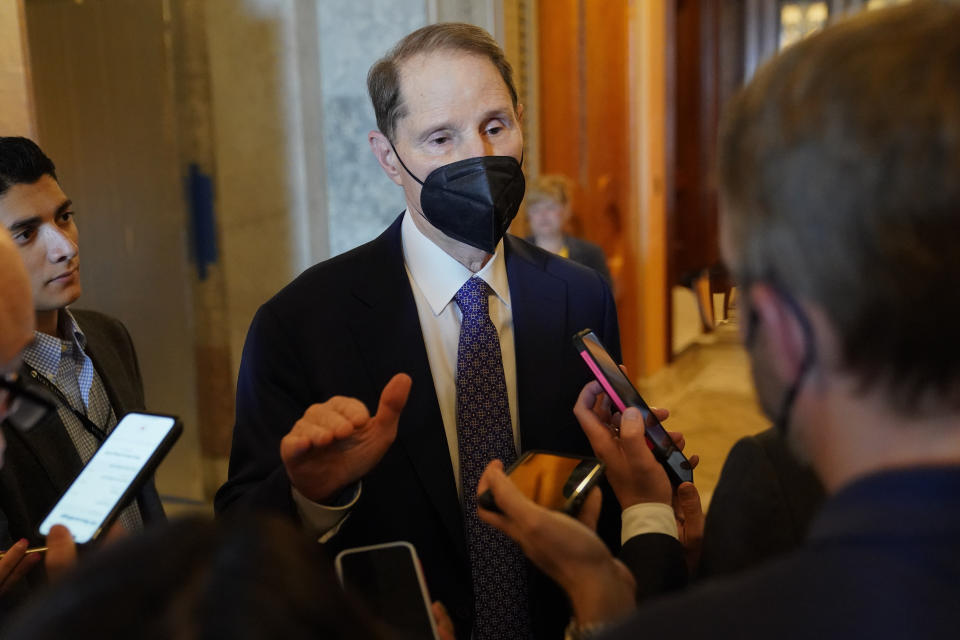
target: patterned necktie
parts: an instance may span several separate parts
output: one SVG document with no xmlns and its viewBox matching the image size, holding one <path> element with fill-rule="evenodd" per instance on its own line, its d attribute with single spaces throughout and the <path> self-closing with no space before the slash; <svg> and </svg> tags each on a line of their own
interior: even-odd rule
<svg viewBox="0 0 960 640">
<path fill-rule="evenodd" d="M 473 640 L 526 639 L 531 637 L 528 610 L 526 561 L 519 547 L 502 533 L 479 520 L 477 515 L 476 490 L 481 473 L 492 459 L 501 459 L 506 466 L 517 459 L 498 335 L 488 313 L 489 286 L 479 277 L 471 277 L 454 296 L 462 312 L 456 375 L 457 422 L 462 498 L 466 535 L 472 570 L 474 606 Z"/>
</svg>

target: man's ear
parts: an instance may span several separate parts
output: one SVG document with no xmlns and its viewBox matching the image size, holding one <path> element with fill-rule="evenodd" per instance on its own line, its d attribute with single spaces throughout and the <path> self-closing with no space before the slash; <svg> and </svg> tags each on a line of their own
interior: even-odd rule
<svg viewBox="0 0 960 640">
<path fill-rule="evenodd" d="M 798 375 L 804 358 L 813 345 L 807 342 L 814 338 L 806 336 L 803 326 L 794 309 L 775 288 L 763 283 L 759 283 L 750 286 L 746 293 L 748 300 L 748 307 L 754 315 L 749 321 L 755 324 L 751 329 L 753 333 L 750 348 L 765 349 L 767 363 L 781 380 L 794 380 Z"/>
<path fill-rule="evenodd" d="M 374 154 L 383 170 L 390 179 L 398 185 L 402 186 L 402 182 L 401 169 L 395 153 L 391 144 L 385 135 L 378 131 L 371 131 L 368 135 L 368 141 Z"/>
<path fill-rule="evenodd" d="M 518 122 L 522 124 L 523 120 L 524 109 L 524 105 L 519 102 L 516 108 L 516 113 Z"/>
</svg>

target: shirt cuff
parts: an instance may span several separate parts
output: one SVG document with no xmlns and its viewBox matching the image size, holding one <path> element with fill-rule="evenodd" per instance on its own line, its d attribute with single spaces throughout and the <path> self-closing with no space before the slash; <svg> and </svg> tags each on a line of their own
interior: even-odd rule
<svg viewBox="0 0 960 640">
<path fill-rule="evenodd" d="M 339 506 L 332 506 L 316 503 L 305 496 L 291 485 L 291 493 L 299 515 L 306 529 L 318 538 L 318 542 L 325 543 L 338 533 L 340 528 L 347 518 L 352 508 L 358 500 L 361 492 L 361 483 L 357 482 L 353 487 L 349 487 L 343 492 L 340 500 L 343 504 Z"/>
<path fill-rule="evenodd" d="M 637 535 L 651 533 L 663 533 L 679 540 L 678 530 L 674 511 L 671 506 L 663 503 L 650 502 L 632 505 L 622 511 L 621 544 L 625 544 L 628 540 Z"/>
</svg>

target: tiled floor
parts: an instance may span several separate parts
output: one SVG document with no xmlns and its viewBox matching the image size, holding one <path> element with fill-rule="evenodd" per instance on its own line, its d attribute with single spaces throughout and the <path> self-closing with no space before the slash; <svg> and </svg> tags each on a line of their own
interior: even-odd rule
<svg viewBox="0 0 960 640">
<path fill-rule="evenodd" d="M 638 389 L 650 405 L 670 408 L 671 416 L 666 425 L 670 430 L 683 432 L 687 441 L 686 453 L 698 453 L 702 457 L 694 476 L 706 508 L 717 481 L 723 463 L 731 447 L 740 437 L 762 431 L 770 425 L 759 411 L 752 384 L 747 356 L 739 342 L 735 317 L 711 333 L 702 335 L 682 352 L 670 366 L 648 379 L 637 382 Z"/>
</svg>

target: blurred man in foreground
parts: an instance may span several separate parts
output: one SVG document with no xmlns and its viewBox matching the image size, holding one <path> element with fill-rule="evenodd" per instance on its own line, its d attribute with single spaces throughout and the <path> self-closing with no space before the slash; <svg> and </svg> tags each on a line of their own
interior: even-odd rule
<svg viewBox="0 0 960 640">
<path fill-rule="evenodd" d="M 720 135 L 723 251 L 744 292 L 744 335 L 761 403 L 798 455 L 809 461 L 829 495 L 801 549 L 755 570 L 647 605 L 605 637 L 932 637 L 956 634 L 956 603 L 960 601 L 960 361 L 956 357 L 960 308 L 955 291 L 960 269 L 960 37 L 960 6 L 918 1 L 899 8 L 862 14 L 797 44 L 769 63 L 728 107 Z M 517 539 L 531 558 L 564 587 L 573 602 L 581 638 L 631 613 L 632 579 L 583 524 L 536 507 L 518 495 L 495 463 L 483 477 L 506 516 L 481 511 L 482 517 Z M 662 472 L 641 447 L 635 461 L 638 490 L 662 485 Z M 642 421 L 629 409 L 622 419 L 642 434 Z"/>
<path fill-rule="evenodd" d="M 33 340 L 33 307 L 28 275 L 9 235 L 0 230 L 0 422 L 4 421 L 10 413 L 33 401 L 16 376 L 21 363 L 23 350 Z M 40 553 L 27 554 L 28 540 L 21 538 L 4 552 L 0 562 L 0 609 L 6 608 L 6 599 L 2 597 L 13 588 L 43 557 Z M 76 552 L 70 534 L 64 526 L 57 525 L 52 528 L 47 540 L 48 551 L 45 555 L 45 565 L 48 575 L 57 575 L 74 563 Z M 0 468 L 3 463 L 3 452 L 7 445 L 0 430 Z"/>
</svg>

